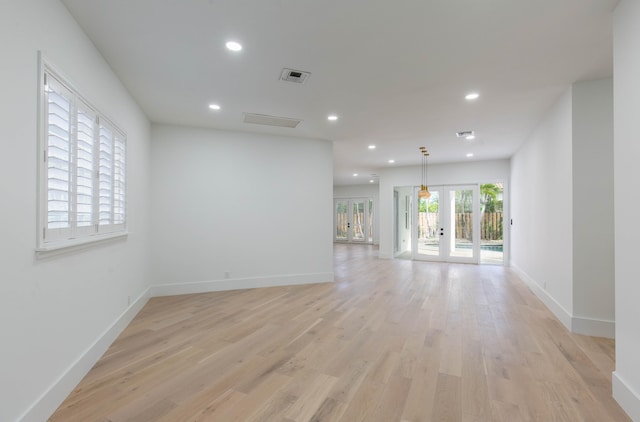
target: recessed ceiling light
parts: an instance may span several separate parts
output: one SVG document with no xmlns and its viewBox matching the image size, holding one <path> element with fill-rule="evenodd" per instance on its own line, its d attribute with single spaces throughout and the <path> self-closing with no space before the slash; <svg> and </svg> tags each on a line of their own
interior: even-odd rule
<svg viewBox="0 0 640 422">
<path fill-rule="evenodd" d="M 473 140 L 475 139 L 475 135 L 469 135 L 464 138 L 467 140 Z"/>
<path fill-rule="evenodd" d="M 465 97 L 466 100 L 474 100 L 478 98 L 479 98 L 479 94 L 476 92 L 470 92 L 472 93 L 468 93 Z"/>
<path fill-rule="evenodd" d="M 469 158 L 474 156 L 474 154 L 472 153 L 467 153 L 466 156 L 467 157 Z"/>
<path fill-rule="evenodd" d="M 241 51 L 243 47 L 242 46 L 240 43 L 234 41 L 230 41 L 225 44 L 227 49 L 228 49 L 235 52 L 240 51 Z"/>
<path fill-rule="evenodd" d="M 326 118 L 330 121 L 334 121 L 338 120 L 338 116 L 336 115 L 330 115 Z"/>
<path fill-rule="evenodd" d="M 368 148 L 369 149 L 371 150 L 376 149 L 376 145 L 369 145 Z"/>
<path fill-rule="evenodd" d="M 388 159 L 388 163 L 392 164 L 396 162 L 395 161 L 394 159 L 390 159 L 389 161 Z"/>
<path fill-rule="evenodd" d="M 371 179 L 370 178 L 369 183 L 374 183 L 374 181 L 375 180 Z"/>
<path fill-rule="evenodd" d="M 209 107 L 210 109 L 215 110 L 219 110 L 222 108 L 217 104 L 210 104 Z"/>
<path fill-rule="evenodd" d="M 353 173 L 353 176 L 356 177 L 358 176 L 358 173 Z"/>
</svg>

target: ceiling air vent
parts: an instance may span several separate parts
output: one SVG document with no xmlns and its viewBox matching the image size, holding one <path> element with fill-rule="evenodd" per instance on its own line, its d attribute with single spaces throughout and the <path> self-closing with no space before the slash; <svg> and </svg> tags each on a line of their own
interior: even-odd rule
<svg viewBox="0 0 640 422">
<path fill-rule="evenodd" d="M 263 125 L 281 127 L 296 128 L 297 126 L 302 120 L 293 118 L 281 117 L 260 114 L 248 113 L 244 113 L 244 123 L 258 124 Z"/>
<path fill-rule="evenodd" d="M 304 83 L 311 74 L 310 72 L 303 71 L 285 68 L 281 72 L 280 80 L 289 82 L 300 83 L 300 84 Z"/>
<path fill-rule="evenodd" d="M 459 138 L 466 138 L 470 136 L 475 136 L 474 131 L 459 131 L 461 132 L 457 132 L 456 135 Z"/>
</svg>

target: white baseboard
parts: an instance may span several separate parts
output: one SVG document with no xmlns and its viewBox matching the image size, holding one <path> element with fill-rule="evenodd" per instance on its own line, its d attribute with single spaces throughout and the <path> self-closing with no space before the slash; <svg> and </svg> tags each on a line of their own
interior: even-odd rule
<svg viewBox="0 0 640 422">
<path fill-rule="evenodd" d="M 229 279 L 205 281 L 182 283 L 162 284 L 151 286 L 151 297 L 178 295 L 242 289 L 295 285 L 322 283 L 335 281 L 333 272 L 323 273 L 295 274 L 249 278 Z"/>
<path fill-rule="evenodd" d="M 640 395 L 631 388 L 629 386 L 620 376 L 616 370 L 612 374 L 612 385 L 613 397 L 633 421 L 640 422 Z"/>
<path fill-rule="evenodd" d="M 18 420 L 24 422 L 39 422 L 46 421 L 73 390 L 106 351 L 109 347 L 148 301 L 150 292 L 148 287 L 95 341 L 85 352 L 81 354 L 78 358 L 36 401 Z"/>
<path fill-rule="evenodd" d="M 610 320 L 606 320 L 583 317 L 579 317 L 573 316 L 572 318 L 571 331 L 577 334 L 589 335 L 590 336 L 603 337 L 613 339 L 615 338 L 615 322 Z"/>
<path fill-rule="evenodd" d="M 534 293 L 560 321 L 570 332 L 572 328 L 572 315 L 532 278 L 515 263 L 511 262 L 511 268 L 529 287 Z"/>
<path fill-rule="evenodd" d="M 539 299 L 543 302 L 568 330 L 574 333 L 592 336 L 610 338 L 615 338 L 615 322 L 610 320 L 606 320 L 575 316 L 570 313 L 533 279 L 515 263 L 511 262 L 511 268 L 530 288 Z"/>
</svg>

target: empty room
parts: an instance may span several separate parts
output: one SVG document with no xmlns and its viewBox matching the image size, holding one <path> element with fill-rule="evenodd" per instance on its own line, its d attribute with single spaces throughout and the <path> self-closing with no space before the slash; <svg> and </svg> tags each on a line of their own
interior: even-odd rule
<svg viewBox="0 0 640 422">
<path fill-rule="evenodd" d="M 640 111 L 640 3 L 630 0 L 364 1 L 96 0 L 7 0 L 0 5 L 1 77 L 6 83 L 0 109 L 2 134 L 0 264 L 0 421 L 281 421 L 285 422 L 538 421 L 640 421 L 640 287 L 637 272 L 640 153 L 636 126 Z"/>
</svg>

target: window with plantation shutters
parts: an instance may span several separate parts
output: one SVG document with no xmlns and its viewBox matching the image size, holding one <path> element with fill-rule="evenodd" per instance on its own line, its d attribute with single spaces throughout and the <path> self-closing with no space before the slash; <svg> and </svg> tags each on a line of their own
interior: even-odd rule
<svg viewBox="0 0 640 422">
<path fill-rule="evenodd" d="M 40 198 L 39 226 L 41 230 L 39 249 L 46 250 L 98 240 L 125 233 L 126 227 L 126 135 L 93 107 L 67 82 L 51 69 L 46 63 L 42 63 L 41 115 L 40 122 L 41 133 Z"/>
</svg>

